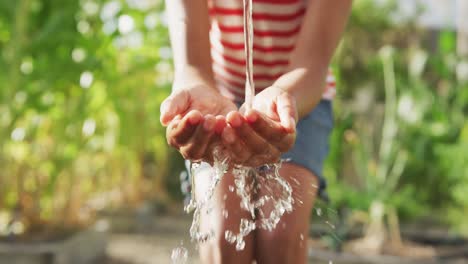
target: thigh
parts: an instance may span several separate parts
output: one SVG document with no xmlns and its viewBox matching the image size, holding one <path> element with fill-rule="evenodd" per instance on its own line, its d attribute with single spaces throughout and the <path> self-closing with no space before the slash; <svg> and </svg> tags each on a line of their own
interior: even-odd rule
<svg viewBox="0 0 468 264">
<path fill-rule="evenodd" d="M 292 163 L 284 163 L 280 171 L 280 175 L 289 182 L 293 190 L 294 204 L 292 213 L 285 213 L 275 229 L 271 231 L 260 229 L 255 232 L 255 257 L 258 264 L 269 263 L 267 264 L 282 263 L 306 263 L 307 257 L 307 242 L 309 226 L 309 220 L 317 192 L 317 187 L 318 179 L 310 170 Z M 272 204 L 267 204 L 262 209 L 267 216 Z M 268 188 L 260 188 L 260 195 L 266 195 L 261 191 L 263 190 L 268 192 Z"/>
<path fill-rule="evenodd" d="M 236 245 L 226 241 L 225 236 L 225 231 L 230 231 L 238 235 L 241 218 L 251 219 L 250 213 L 240 208 L 240 199 L 234 189 L 234 178 L 232 173 L 226 173 L 216 188 L 212 199 L 213 203 L 211 212 L 201 214 L 201 232 L 214 232 L 214 237 L 208 241 L 199 245 L 202 263 L 251 263 L 253 259 L 254 241 L 254 234 L 252 233 L 245 237 L 245 248 L 240 251 L 236 251 Z M 202 199 L 208 191 L 213 171 L 207 164 L 207 168 L 201 170 L 195 176 L 195 190 L 197 198 Z"/>
</svg>

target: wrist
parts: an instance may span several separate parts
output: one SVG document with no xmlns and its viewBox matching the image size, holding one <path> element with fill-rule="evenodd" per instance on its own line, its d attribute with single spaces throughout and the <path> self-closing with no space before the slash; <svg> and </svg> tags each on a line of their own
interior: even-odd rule
<svg viewBox="0 0 468 264">
<path fill-rule="evenodd" d="M 295 99 L 298 113 L 299 120 L 312 111 L 321 99 L 324 88 L 324 83 L 328 69 L 328 68 L 319 67 L 315 70 L 309 67 L 309 68 L 303 67 L 305 68 L 296 68 L 286 73 L 277 80 L 273 85 L 278 87 Z"/>
<path fill-rule="evenodd" d="M 173 90 L 184 90 L 189 89 L 192 87 L 205 87 L 208 89 L 215 89 L 214 80 L 210 71 L 194 66 L 187 65 L 187 66 L 179 68 L 175 73 L 174 76 L 173 86 Z"/>
</svg>

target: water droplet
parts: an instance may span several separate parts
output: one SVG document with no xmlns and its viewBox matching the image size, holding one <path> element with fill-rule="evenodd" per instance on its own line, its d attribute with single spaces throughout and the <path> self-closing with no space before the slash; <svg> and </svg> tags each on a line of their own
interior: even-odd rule
<svg viewBox="0 0 468 264">
<path fill-rule="evenodd" d="M 250 221 L 247 219 L 241 219 L 240 226 L 240 233 L 243 237 L 247 236 L 250 232 L 254 230 L 256 226 L 254 221 Z"/>
<path fill-rule="evenodd" d="M 304 238 L 304 235 L 302 234 L 300 234 L 300 238 L 303 242 Z"/>
<path fill-rule="evenodd" d="M 226 241 L 232 244 L 233 243 L 236 241 L 236 237 L 233 233 L 233 232 L 228 230 L 226 231 L 225 232 L 225 237 Z"/>
<path fill-rule="evenodd" d="M 322 216 L 323 213 L 321 208 L 316 208 L 316 213 L 318 216 Z"/>
<path fill-rule="evenodd" d="M 188 250 L 182 246 L 178 246 L 172 250 L 171 259 L 173 264 L 184 264 L 187 262 L 188 256 Z"/>
<path fill-rule="evenodd" d="M 298 187 L 300 184 L 300 183 L 296 178 L 292 178 L 292 180 Z"/>
<path fill-rule="evenodd" d="M 245 241 L 243 240 L 237 240 L 236 246 L 236 250 L 239 251 L 243 250 L 245 247 Z"/>
<path fill-rule="evenodd" d="M 231 185 L 228 187 L 230 192 L 234 192 L 234 186 Z"/>
<path fill-rule="evenodd" d="M 328 221 L 325 221 L 325 223 L 333 229 L 337 228 L 334 226 L 336 225 L 334 225 Z"/>
</svg>

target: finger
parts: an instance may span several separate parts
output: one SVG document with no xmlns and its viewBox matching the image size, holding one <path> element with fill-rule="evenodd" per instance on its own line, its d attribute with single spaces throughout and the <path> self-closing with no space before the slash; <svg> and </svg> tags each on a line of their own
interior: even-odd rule
<svg viewBox="0 0 468 264">
<path fill-rule="evenodd" d="M 294 132 L 296 128 L 296 124 L 297 112 L 296 102 L 293 96 L 289 95 L 290 94 L 283 93 L 278 97 L 276 102 L 278 115 L 280 118 L 281 125 L 285 128 L 288 133 L 292 133 Z"/>
<path fill-rule="evenodd" d="M 177 126 L 173 127 L 170 131 L 168 137 L 174 145 L 182 145 L 187 143 L 192 136 L 196 130 L 199 124 L 203 121 L 203 117 L 201 113 L 196 110 L 192 110 L 181 120 L 177 122 Z"/>
<path fill-rule="evenodd" d="M 201 160 L 205 157 L 206 151 L 214 133 L 215 123 L 216 125 L 216 118 L 212 115 L 208 115 L 204 118 L 203 122 L 198 125 L 193 135 L 187 143 L 181 148 L 181 152 L 185 158 L 195 161 Z"/>
<path fill-rule="evenodd" d="M 162 102 L 160 109 L 161 116 L 160 117 L 160 122 L 166 127 L 170 121 L 178 114 L 182 114 L 188 109 L 189 105 L 189 94 L 185 90 L 179 91 L 181 92 L 176 92 L 165 100 Z"/>
<path fill-rule="evenodd" d="M 252 128 L 262 137 L 266 139 L 270 142 L 274 142 L 282 140 L 287 134 L 286 130 L 281 126 L 281 124 L 275 121 L 261 113 L 255 110 L 250 110 L 246 113 L 245 118 Z"/>
<path fill-rule="evenodd" d="M 254 155 L 268 153 L 274 154 L 279 156 L 279 151 L 265 140 L 265 139 L 258 135 L 250 126 L 238 112 L 232 112 L 227 115 L 227 120 L 231 127 L 233 127 L 235 131 L 237 136 L 242 140 L 245 146 L 247 146 Z"/>
<path fill-rule="evenodd" d="M 222 139 L 225 147 L 230 155 L 232 162 L 236 164 L 242 164 L 247 160 L 250 158 L 251 154 L 249 150 L 244 145 L 241 140 L 238 139 L 234 130 L 231 126 L 226 126 L 222 134 Z"/>
<path fill-rule="evenodd" d="M 221 134 L 226 126 L 226 120 L 224 116 L 219 115 L 217 116 L 216 117 L 215 131 L 217 134 Z"/>
<path fill-rule="evenodd" d="M 247 113 L 246 118 L 250 125 L 257 133 L 259 135 L 265 139 L 271 144 L 277 148 L 282 154 L 286 152 L 294 145 L 296 133 L 289 133 L 277 122 L 259 112 L 252 110 Z"/>
<path fill-rule="evenodd" d="M 169 128 L 166 130 L 170 131 L 176 128 L 180 123 L 182 119 L 181 115 L 177 115 L 171 122 L 170 121 L 167 128 Z"/>
</svg>

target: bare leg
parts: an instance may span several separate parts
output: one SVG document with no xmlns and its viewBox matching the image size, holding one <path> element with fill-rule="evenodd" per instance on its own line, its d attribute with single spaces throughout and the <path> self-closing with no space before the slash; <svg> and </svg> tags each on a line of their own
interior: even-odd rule
<svg viewBox="0 0 468 264">
<path fill-rule="evenodd" d="M 317 192 L 318 181 L 317 177 L 308 170 L 300 166 L 290 163 L 284 163 L 280 171 L 280 175 L 289 182 L 293 190 L 293 195 L 295 199 L 294 208 L 292 212 L 283 216 L 275 229 L 271 231 L 261 229 L 255 231 L 255 257 L 258 264 L 277 264 L 291 263 L 298 264 L 307 263 L 307 243 L 309 224 L 309 220 Z M 262 210 L 267 216 L 272 205 L 266 204 Z"/>
<path fill-rule="evenodd" d="M 227 242 L 225 238 L 225 231 L 230 230 L 235 234 L 239 233 L 240 219 L 243 218 L 251 219 L 250 213 L 240 208 L 240 200 L 235 191 L 230 191 L 230 186 L 234 186 L 234 178 L 232 173 L 226 173 L 216 189 L 213 199 L 213 210 L 210 214 L 201 216 L 201 226 L 202 232 L 213 230 L 216 236 L 208 242 L 200 244 L 200 253 L 201 263 L 206 264 L 220 264 L 233 263 L 237 264 L 242 263 L 250 264 L 253 260 L 254 250 L 254 234 L 252 233 L 245 237 L 245 249 L 241 251 L 237 251 L 234 244 Z M 196 193 L 197 197 L 203 197 L 208 189 L 209 179 L 211 176 L 212 169 L 208 168 L 200 171 L 196 176 Z M 223 213 L 224 209 L 228 213 L 227 217 Z"/>
</svg>

